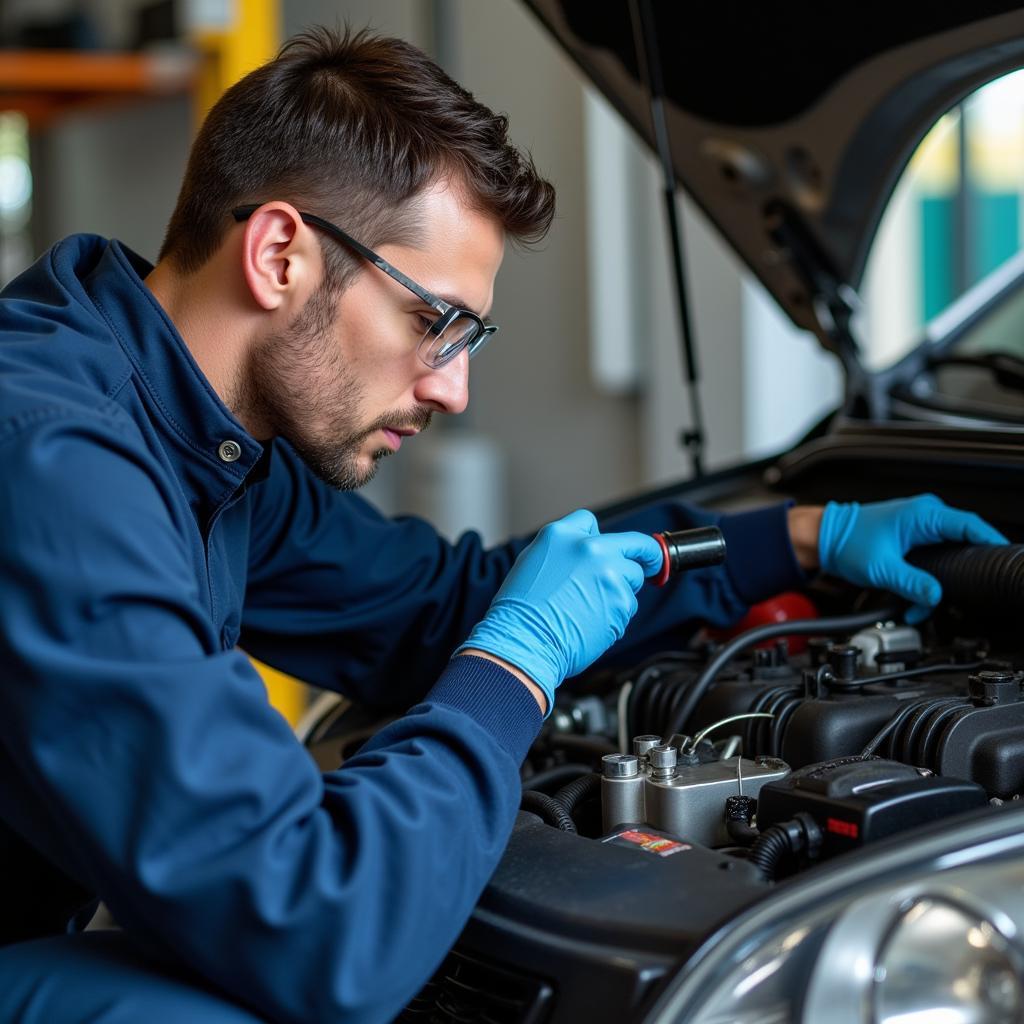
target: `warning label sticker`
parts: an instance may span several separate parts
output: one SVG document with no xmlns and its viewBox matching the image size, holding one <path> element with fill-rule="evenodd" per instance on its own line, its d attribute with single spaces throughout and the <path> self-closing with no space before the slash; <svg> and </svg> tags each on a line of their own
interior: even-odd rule
<svg viewBox="0 0 1024 1024">
<path fill-rule="evenodd" d="M 671 856 L 676 853 L 691 849 L 691 845 L 665 836 L 633 829 L 629 829 L 605 838 L 603 842 L 615 842 L 619 845 L 627 843 L 663 857 Z"/>
</svg>

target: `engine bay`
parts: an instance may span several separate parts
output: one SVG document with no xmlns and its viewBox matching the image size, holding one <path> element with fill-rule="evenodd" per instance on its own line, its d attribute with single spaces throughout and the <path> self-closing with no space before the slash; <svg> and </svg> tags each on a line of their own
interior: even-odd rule
<svg viewBox="0 0 1024 1024">
<path fill-rule="evenodd" d="M 522 809 L 508 849 L 461 940 L 422 997 L 401 1019 L 462 1020 L 486 1012 L 493 1021 L 569 1020 L 584 1007 L 601 1020 L 640 1007 L 682 961 L 732 918 L 835 858 L 968 813 L 989 813 L 1024 792 L 1024 663 L 1015 621 L 1024 569 L 1024 544 L 1003 548 L 948 546 L 919 549 L 911 559 L 940 578 L 944 603 L 928 620 L 909 626 L 884 595 L 817 584 L 756 607 L 729 633 L 700 630 L 675 649 L 659 650 L 638 664 L 593 672 L 567 683 L 524 765 Z"/>
</svg>

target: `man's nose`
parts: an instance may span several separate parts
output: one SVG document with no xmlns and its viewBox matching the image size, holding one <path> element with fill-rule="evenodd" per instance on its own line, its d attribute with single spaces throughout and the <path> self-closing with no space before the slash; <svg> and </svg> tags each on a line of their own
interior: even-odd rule
<svg viewBox="0 0 1024 1024">
<path fill-rule="evenodd" d="M 450 414 L 458 414 L 464 411 L 468 404 L 469 358 L 468 350 L 464 349 L 459 355 L 441 367 L 432 370 L 418 380 L 414 396 L 423 404 L 428 404 L 437 411 Z"/>
</svg>

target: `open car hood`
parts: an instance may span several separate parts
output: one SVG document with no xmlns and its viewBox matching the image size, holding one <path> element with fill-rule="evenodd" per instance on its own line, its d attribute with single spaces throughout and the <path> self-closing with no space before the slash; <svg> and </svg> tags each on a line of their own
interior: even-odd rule
<svg viewBox="0 0 1024 1024">
<path fill-rule="evenodd" d="M 677 179 L 797 326 L 808 329 L 841 358 L 849 374 L 863 378 L 856 345 L 847 328 L 872 239 L 896 181 L 919 142 L 943 113 L 988 80 L 1024 65 L 1024 8 L 1006 3 L 960 2 L 937 6 L 895 5 L 828 9 L 801 4 L 691 5 L 669 0 L 607 0 L 525 0 L 567 52 L 650 146 L 656 149 L 646 72 L 641 75 L 637 41 L 643 38 L 639 10 L 646 5 L 650 18 L 647 43 L 661 69 L 669 142 Z"/>
</svg>

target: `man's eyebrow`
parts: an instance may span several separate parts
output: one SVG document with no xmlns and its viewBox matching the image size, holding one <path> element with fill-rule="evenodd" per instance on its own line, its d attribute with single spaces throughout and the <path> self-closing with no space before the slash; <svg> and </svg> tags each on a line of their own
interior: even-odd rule
<svg viewBox="0 0 1024 1024">
<path fill-rule="evenodd" d="M 445 295 L 439 295 L 440 298 L 449 305 L 472 312 L 477 315 L 483 320 L 485 324 L 489 324 L 490 320 L 489 316 L 482 316 L 475 310 L 463 299 L 457 297 Z"/>
<path fill-rule="evenodd" d="M 432 292 L 436 297 L 451 306 L 471 312 L 478 316 L 486 325 L 490 325 L 490 316 L 482 316 L 464 299 L 457 296 L 446 294 L 442 294 L 438 292 Z"/>
<path fill-rule="evenodd" d="M 464 299 L 446 295 L 439 295 L 440 298 L 449 305 L 475 312 Z"/>
</svg>

